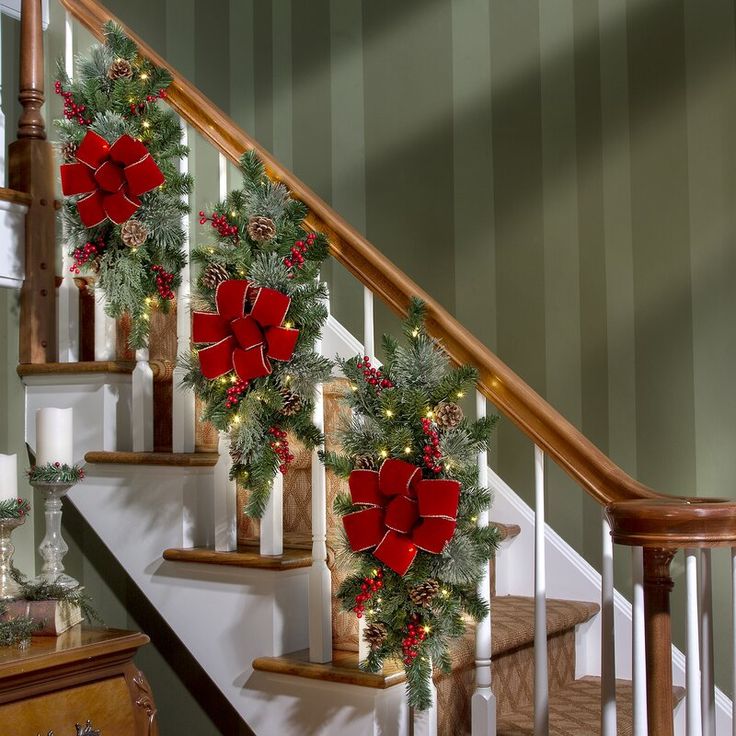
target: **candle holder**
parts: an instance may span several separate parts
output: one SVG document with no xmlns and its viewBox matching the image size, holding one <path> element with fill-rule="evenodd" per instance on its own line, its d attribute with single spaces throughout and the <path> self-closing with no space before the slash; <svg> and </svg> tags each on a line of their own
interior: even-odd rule
<svg viewBox="0 0 736 736">
<path fill-rule="evenodd" d="M 15 549 L 11 539 L 12 532 L 24 523 L 25 519 L 23 516 L 19 518 L 0 518 L 0 601 L 12 600 L 18 597 L 21 593 L 21 587 L 15 579 L 13 575 L 13 557 Z"/>
<path fill-rule="evenodd" d="M 64 588 L 74 588 L 80 585 L 78 581 L 64 572 L 63 558 L 68 551 L 68 546 L 61 533 L 62 510 L 62 499 L 75 483 L 31 481 L 31 485 L 40 491 L 44 498 L 46 531 L 45 535 L 38 548 L 40 554 L 44 562 L 41 572 L 35 579 L 36 583 L 56 584 Z"/>
</svg>

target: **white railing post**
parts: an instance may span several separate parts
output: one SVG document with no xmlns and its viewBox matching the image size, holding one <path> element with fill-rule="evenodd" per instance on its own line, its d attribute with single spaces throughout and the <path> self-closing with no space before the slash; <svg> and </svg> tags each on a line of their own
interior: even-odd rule
<svg viewBox="0 0 736 736">
<path fill-rule="evenodd" d="M 548 667 L 547 654 L 546 595 L 545 523 L 545 499 L 544 454 L 542 449 L 535 445 L 535 618 L 535 636 L 534 641 L 535 663 L 535 689 L 534 700 L 535 706 L 534 729 L 535 736 L 547 736 L 549 729 Z"/>
<path fill-rule="evenodd" d="M 105 311 L 106 300 L 103 294 L 99 289 L 95 289 L 94 296 L 94 351 L 95 361 L 107 361 L 114 360 L 116 356 L 115 341 L 116 343 L 116 325 L 115 320 L 107 315 Z"/>
<path fill-rule="evenodd" d="M 131 413 L 132 447 L 134 452 L 152 452 L 154 447 L 153 434 L 154 420 L 153 411 L 153 374 L 149 362 L 149 351 L 145 348 L 136 350 L 136 365 L 132 374 L 132 404 Z"/>
<path fill-rule="evenodd" d="M 613 545 L 610 526 L 603 512 L 602 521 L 602 577 L 601 600 L 601 736 L 616 736 L 617 730 L 616 698 L 615 631 Z"/>
<path fill-rule="evenodd" d="M 173 374 L 172 428 L 172 452 L 194 453 L 195 443 L 195 400 L 194 393 L 181 387 L 185 371 L 178 359 Z M 178 289 L 177 300 L 177 358 L 190 352 L 191 329 L 189 311 L 189 302 L 191 290 L 191 269 L 189 260 L 190 244 L 189 215 L 185 213 L 182 217 L 182 227 L 185 235 L 184 248 L 186 255 L 186 262 L 181 274 L 181 283 Z M 189 171 L 188 157 L 183 157 L 180 161 L 180 173 L 186 175 Z M 182 134 L 182 143 L 188 146 L 188 130 L 185 122 L 181 120 Z"/>
<path fill-rule="evenodd" d="M 492 689 L 492 637 L 491 614 L 489 609 L 489 615 L 476 626 L 475 676 L 476 688 L 471 700 L 471 736 L 496 736 L 496 699 Z M 488 451 L 480 451 L 478 455 L 478 482 L 480 487 L 488 487 Z M 486 564 L 483 576 L 478 586 L 478 595 L 490 605 L 491 601 L 489 568 Z M 486 398 L 480 391 L 476 391 L 476 417 L 480 419 L 486 417 L 487 405 Z M 479 527 L 487 527 L 489 522 L 489 513 L 487 509 L 480 514 L 477 522 Z"/>
<path fill-rule="evenodd" d="M 716 722 L 714 666 L 713 616 L 712 593 L 712 567 L 711 550 L 703 547 L 700 551 L 701 563 L 699 585 L 700 643 L 701 669 L 701 690 L 702 730 L 703 736 L 716 736 Z"/>
<path fill-rule="evenodd" d="M 647 736 L 648 731 L 645 635 L 644 593 L 643 586 L 643 547 L 632 547 L 632 577 L 633 585 L 632 608 L 632 661 L 633 697 L 632 714 L 633 736 Z"/>
<path fill-rule="evenodd" d="M 327 563 L 327 548 L 326 544 L 327 524 L 327 482 L 325 468 L 319 457 L 319 448 L 315 448 L 312 453 L 311 470 L 312 492 L 312 563 L 309 576 L 309 597 L 308 601 L 310 661 L 320 663 L 330 662 L 332 658 L 331 592 L 331 578 Z M 324 386 L 318 383 L 315 390 L 313 422 L 320 432 L 324 433 Z M 322 342 L 318 339 L 315 343 L 315 353 L 322 354 Z"/>
<path fill-rule="evenodd" d="M 731 582 L 732 586 L 731 595 L 731 611 L 732 619 L 731 624 L 732 632 L 732 650 L 731 655 L 732 685 L 732 710 L 731 714 L 732 718 L 732 736 L 736 736 L 736 547 L 730 548 L 731 562 Z"/>
<path fill-rule="evenodd" d="M 60 362 L 77 362 L 79 354 L 79 292 L 70 270 L 72 263 L 68 253 L 66 234 L 63 230 L 62 235 L 62 280 L 58 290 L 57 330 L 58 334 L 58 358 Z M 73 75 L 73 24 L 71 14 L 67 11 L 65 15 L 65 71 L 71 79 Z"/>
<path fill-rule="evenodd" d="M 222 202 L 227 196 L 228 191 L 227 168 L 227 158 L 223 153 L 219 153 L 218 158 L 218 184 L 219 198 Z"/>
<path fill-rule="evenodd" d="M 267 556 L 278 556 L 283 554 L 283 474 L 278 470 L 273 481 L 268 501 L 263 515 L 260 521 L 260 554 Z"/>
<path fill-rule="evenodd" d="M 375 358 L 375 340 L 374 317 L 374 308 L 373 293 L 368 287 L 364 287 L 364 354 L 372 360 Z"/>
<path fill-rule="evenodd" d="M 686 691 L 686 710 L 687 736 L 702 736 L 701 681 L 699 643 L 698 598 L 698 552 L 694 549 L 685 550 L 686 568 L 687 622 Z"/>
<path fill-rule="evenodd" d="M 236 484 L 229 476 L 231 464 L 229 435 L 225 432 L 219 432 L 218 449 L 219 457 L 213 473 L 213 496 L 212 501 L 215 549 L 219 551 L 233 551 L 237 549 L 237 514 L 236 510 L 237 500 Z"/>
<path fill-rule="evenodd" d="M 431 697 L 431 704 L 425 711 L 414 711 L 413 716 L 413 728 L 412 732 L 413 736 L 436 736 L 438 725 L 437 700 L 437 694 L 431 673 L 430 675 L 429 686 Z"/>
</svg>

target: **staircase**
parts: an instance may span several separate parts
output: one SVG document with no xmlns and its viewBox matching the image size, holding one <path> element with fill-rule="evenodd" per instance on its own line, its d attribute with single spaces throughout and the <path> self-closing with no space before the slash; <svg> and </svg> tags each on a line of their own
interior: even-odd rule
<svg viewBox="0 0 736 736">
<path fill-rule="evenodd" d="M 275 484 L 272 509 L 258 526 L 239 513 L 246 492 L 227 481 L 228 455 L 211 429 L 195 421 L 194 399 L 175 389 L 174 357 L 190 343 L 185 310 L 152 324 L 150 355 L 129 355 L 124 345 L 125 324 L 110 324 L 86 294 L 86 283 L 60 284 L 59 350 L 55 349 L 55 301 L 33 296 L 49 283 L 49 220 L 30 217 L 48 204 L 49 150 L 37 132 L 25 129 L 23 143 L 46 162 L 41 172 L 26 171 L 21 155 L 10 164 L 28 212 L 23 321 L 28 324 L 18 372 L 25 386 L 27 441 L 34 446 L 32 417 L 39 406 L 74 407 L 76 416 L 75 456 L 88 464 L 87 481 L 72 490 L 68 497 L 255 734 L 472 734 L 665 735 L 691 733 L 731 732 L 731 702 L 714 687 L 708 638 L 700 639 L 698 620 L 691 620 L 687 657 L 672 648 L 669 627 L 669 552 L 688 548 L 688 596 L 706 606 L 710 596 L 709 554 L 703 552 L 701 581 L 693 564 L 697 547 L 736 546 L 735 504 L 669 497 L 648 489 L 626 475 L 433 300 L 174 70 L 169 100 L 185 127 L 204 136 L 220 152 L 220 194 L 226 163 L 250 148 L 260 152 L 271 176 L 283 182 L 310 207 L 309 226 L 329 235 L 333 258 L 362 283 L 364 302 L 364 333 L 355 338 L 331 315 L 322 343 L 324 355 L 375 354 L 374 297 L 401 314 L 412 295 L 427 303 L 430 329 L 455 361 L 478 367 L 477 412 L 484 415 L 488 400 L 532 441 L 537 495 L 533 511 L 479 458 L 479 470 L 497 494 L 490 518 L 505 538 L 488 574 L 492 615 L 456 644 L 451 675 L 436 676 L 437 706 L 428 714 L 409 713 L 404 696 L 403 670 L 387 666 L 380 675 L 360 671 L 358 620 L 324 600 L 324 568 L 335 590 L 342 573 L 333 549 L 338 523 L 330 509 L 342 481 L 323 473 L 310 452 L 298 451 L 280 496 Z M 602 576 L 597 573 L 545 524 L 545 457 L 556 463 L 602 506 Z M 38 92 L 39 0 L 23 0 L 25 49 L 21 67 L 22 87 Z M 69 14 L 67 41 L 72 44 L 73 19 L 97 35 L 110 14 L 95 0 L 60 0 Z M 633 607 L 612 586 L 613 543 L 632 547 Z M 334 441 L 343 381 L 335 375 L 317 405 L 329 445 Z M 167 64 L 130 32 L 144 54 L 163 67 Z M 186 282 L 178 296 L 181 305 L 189 295 Z M 151 448 L 140 449 L 150 430 Z"/>
</svg>

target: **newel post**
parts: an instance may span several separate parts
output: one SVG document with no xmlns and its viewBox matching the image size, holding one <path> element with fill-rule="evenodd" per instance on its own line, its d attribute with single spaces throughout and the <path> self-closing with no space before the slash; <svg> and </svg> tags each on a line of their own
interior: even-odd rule
<svg viewBox="0 0 736 736">
<path fill-rule="evenodd" d="M 53 148 L 46 138 L 46 132 L 41 110 L 44 99 L 44 56 L 41 0 L 22 0 L 21 9 L 20 71 L 19 98 L 22 110 L 18 123 L 17 140 L 10 144 L 8 151 L 9 187 L 32 195 L 25 226 L 25 279 L 21 290 L 20 363 L 41 363 L 57 361 L 56 310 L 55 278 L 56 274 L 56 228 Z"/>
<path fill-rule="evenodd" d="M 672 638 L 671 633 L 670 594 L 673 588 L 673 582 L 670 576 L 670 565 L 676 550 L 646 547 L 643 551 L 646 670 L 648 683 L 647 692 L 647 704 L 649 731 L 650 736 L 673 736 Z"/>
</svg>

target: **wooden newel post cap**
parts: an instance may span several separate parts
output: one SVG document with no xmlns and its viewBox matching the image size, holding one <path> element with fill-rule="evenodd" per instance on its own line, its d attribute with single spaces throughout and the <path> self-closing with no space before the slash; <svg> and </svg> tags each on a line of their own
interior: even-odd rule
<svg viewBox="0 0 736 736">
<path fill-rule="evenodd" d="M 616 544 L 675 550 L 673 549 L 700 547 L 736 546 L 736 502 L 723 499 L 697 498 L 657 498 L 622 501 L 609 504 L 605 513 L 611 528 L 611 536 Z"/>
</svg>

